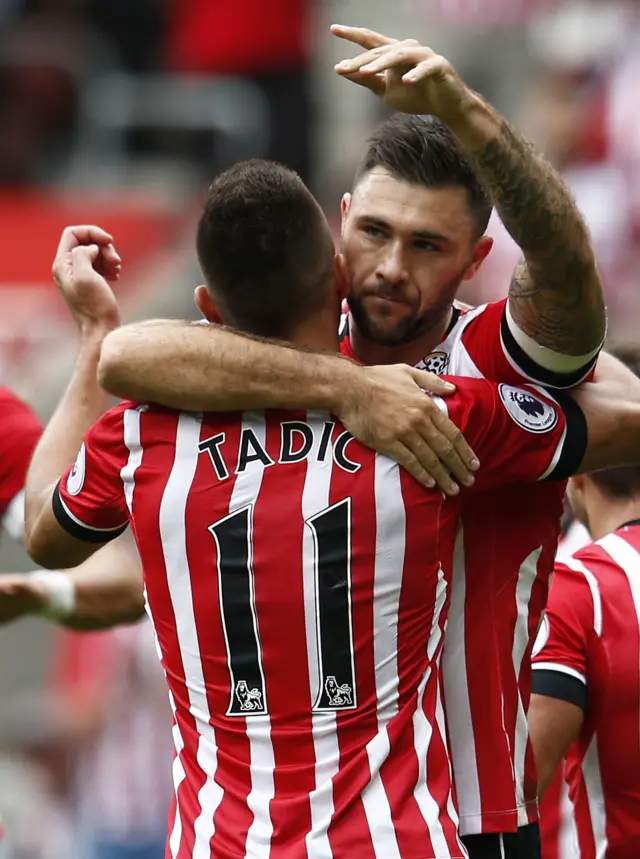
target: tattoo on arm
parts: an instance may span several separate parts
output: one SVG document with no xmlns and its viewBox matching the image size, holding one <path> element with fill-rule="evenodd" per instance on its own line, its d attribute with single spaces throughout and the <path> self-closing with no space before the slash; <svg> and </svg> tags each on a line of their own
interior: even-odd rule
<svg viewBox="0 0 640 859">
<path fill-rule="evenodd" d="M 523 251 L 524 259 L 515 270 L 509 293 L 511 312 L 519 327 L 541 345 L 569 355 L 585 354 L 598 347 L 604 338 L 606 319 L 603 293 L 588 229 L 568 188 L 559 174 L 541 155 L 504 120 L 496 117 L 499 134 L 483 146 L 468 153 L 476 172 L 488 191 L 507 230 Z"/>
</svg>

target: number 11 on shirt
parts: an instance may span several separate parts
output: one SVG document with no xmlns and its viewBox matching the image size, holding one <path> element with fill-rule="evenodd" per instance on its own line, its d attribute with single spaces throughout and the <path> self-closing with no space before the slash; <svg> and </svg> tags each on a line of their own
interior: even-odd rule
<svg viewBox="0 0 640 859">
<path fill-rule="evenodd" d="M 315 611 L 317 640 L 319 689 L 311 690 L 314 697 L 313 712 L 333 712 L 357 707 L 354 659 L 351 591 L 351 498 L 346 498 L 306 520 L 305 524 L 312 532 L 314 545 Z M 255 577 L 253 561 L 253 505 L 249 504 L 208 527 L 216 542 L 219 596 L 231 683 L 231 693 L 227 716 L 248 716 L 268 713 L 268 705 L 262 658 L 262 649 L 255 600 Z"/>
</svg>

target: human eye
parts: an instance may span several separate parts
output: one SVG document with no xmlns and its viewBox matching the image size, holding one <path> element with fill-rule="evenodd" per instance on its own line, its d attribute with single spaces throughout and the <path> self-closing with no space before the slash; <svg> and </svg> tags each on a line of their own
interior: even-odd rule
<svg viewBox="0 0 640 859">
<path fill-rule="evenodd" d="M 362 232 L 366 235 L 372 238 L 380 238 L 384 235 L 382 230 L 379 227 L 372 224 L 366 224 L 361 227 Z"/>
<path fill-rule="evenodd" d="M 416 239 L 413 244 L 415 250 L 421 251 L 436 252 L 440 250 L 439 246 L 428 240 L 424 239 Z"/>
</svg>

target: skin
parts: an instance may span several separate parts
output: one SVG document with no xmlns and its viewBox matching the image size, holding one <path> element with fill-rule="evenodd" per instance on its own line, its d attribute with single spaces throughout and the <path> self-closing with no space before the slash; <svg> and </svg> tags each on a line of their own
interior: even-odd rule
<svg viewBox="0 0 640 859">
<path fill-rule="evenodd" d="M 474 275 L 494 243 L 487 237 L 477 238 L 477 230 L 468 208 L 466 191 L 462 188 L 424 188 L 399 180 L 383 168 L 375 168 L 363 177 L 351 194 L 345 195 L 342 202 L 342 251 L 350 283 L 349 304 L 352 316 L 352 345 L 359 358 L 367 363 L 398 361 L 414 365 L 441 341 L 451 318 L 453 301 L 461 283 Z"/>
</svg>

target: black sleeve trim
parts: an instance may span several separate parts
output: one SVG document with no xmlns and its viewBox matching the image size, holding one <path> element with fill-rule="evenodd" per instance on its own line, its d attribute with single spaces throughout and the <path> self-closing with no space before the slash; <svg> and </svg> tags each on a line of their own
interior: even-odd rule
<svg viewBox="0 0 640 859">
<path fill-rule="evenodd" d="M 123 525 L 113 529 L 103 529 L 99 530 L 90 528 L 82 524 L 76 519 L 71 517 L 62 500 L 60 494 L 60 481 L 55 488 L 52 498 L 52 506 L 55 517 L 60 526 L 69 534 L 73 537 L 85 542 L 96 543 L 106 543 L 120 536 L 128 528 L 128 522 Z"/>
<path fill-rule="evenodd" d="M 577 472 L 585 456 L 588 443 L 588 428 L 585 416 L 579 405 L 568 394 L 555 391 L 549 395 L 557 401 L 566 418 L 566 435 L 561 453 L 557 463 L 550 473 L 543 479 L 546 481 L 559 481 L 564 480 Z"/>
<path fill-rule="evenodd" d="M 579 679 L 560 671 L 555 671 L 548 669 L 533 670 L 532 693 L 567 701 L 586 711 L 587 695 L 587 688 Z"/>
<path fill-rule="evenodd" d="M 503 344 L 506 351 L 523 375 L 543 385 L 556 389 L 569 389 L 575 387 L 588 376 L 598 360 L 599 352 L 595 355 L 582 367 L 569 373 L 558 372 L 541 367 L 532 359 L 528 355 L 516 341 L 510 329 L 506 316 L 506 304 L 501 321 L 501 335 Z"/>
</svg>

